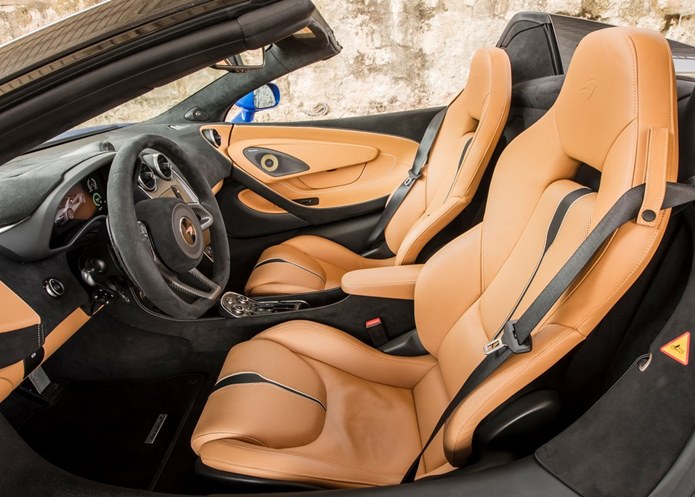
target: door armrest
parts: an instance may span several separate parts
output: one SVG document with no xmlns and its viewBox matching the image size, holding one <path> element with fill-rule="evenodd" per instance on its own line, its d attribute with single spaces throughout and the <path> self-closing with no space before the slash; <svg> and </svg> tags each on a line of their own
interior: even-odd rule
<svg viewBox="0 0 695 497">
<path fill-rule="evenodd" d="M 392 266 L 357 270 L 346 273 L 342 278 L 341 285 L 343 291 L 348 294 L 353 295 L 398 299 L 413 300 L 416 280 L 423 265 L 417 265 Z"/>
</svg>

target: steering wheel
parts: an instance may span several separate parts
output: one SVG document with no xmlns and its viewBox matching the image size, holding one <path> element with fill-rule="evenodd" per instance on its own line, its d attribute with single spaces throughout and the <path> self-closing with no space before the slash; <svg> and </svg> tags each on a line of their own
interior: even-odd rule
<svg viewBox="0 0 695 497">
<path fill-rule="evenodd" d="M 176 318 L 195 319 L 217 304 L 229 278 L 230 266 L 229 248 L 225 226 L 219 207 L 207 181 L 188 153 L 169 139 L 157 135 L 149 134 L 140 136 L 123 146 L 115 156 L 110 170 L 107 191 L 109 205 L 107 223 L 112 244 L 121 263 L 133 282 L 160 310 Z M 186 203 L 179 197 L 159 197 L 134 203 L 135 178 L 141 161 L 140 154 L 146 149 L 153 149 L 164 154 L 176 167 L 198 198 L 197 202 Z M 211 279 L 196 268 L 203 259 L 204 244 L 203 231 L 209 229 L 213 259 L 213 273 Z"/>
</svg>

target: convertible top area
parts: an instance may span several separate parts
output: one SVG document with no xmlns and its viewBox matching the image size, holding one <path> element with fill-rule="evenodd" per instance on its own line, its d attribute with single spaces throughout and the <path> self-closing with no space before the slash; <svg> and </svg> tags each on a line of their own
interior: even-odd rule
<svg viewBox="0 0 695 497">
<path fill-rule="evenodd" d="M 0 56 L 4 60 L 0 70 L 0 95 L 4 95 L 21 87 L 98 54 L 116 49 L 133 38 L 135 31 L 141 34 L 159 34 L 177 24 L 217 10 L 221 7 L 241 6 L 250 11 L 271 1 L 226 0 L 173 0 L 166 2 L 142 2 L 130 0 L 119 2 L 102 2 L 88 9 L 0 46 Z"/>
</svg>

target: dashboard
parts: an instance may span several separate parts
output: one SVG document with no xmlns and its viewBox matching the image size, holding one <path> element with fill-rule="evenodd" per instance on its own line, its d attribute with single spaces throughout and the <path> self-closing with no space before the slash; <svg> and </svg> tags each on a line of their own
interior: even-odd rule
<svg viewBox="0 0 695 497">
<path fill-rule="evenodd" d="M 104 227 L 108 210 L 107 187 L 110 168 L 115 153 L 103 152 L 77 163 L 63 174 L 62 181 L 52 190 L 33 214 L 20 222 L 0 229 L 0 253 L 17 260 L 29 261 L 42 259 L 70 249 L 84 241 L 92 234 Z M 141 153 L 138 173 L 134 180 L 134 202 L 150 198 L 167 197 L 177 197 L 188 203 L 199 201 L 196 195 L 177 169 L 163 154 L 150 150 Z"/>
</svg>

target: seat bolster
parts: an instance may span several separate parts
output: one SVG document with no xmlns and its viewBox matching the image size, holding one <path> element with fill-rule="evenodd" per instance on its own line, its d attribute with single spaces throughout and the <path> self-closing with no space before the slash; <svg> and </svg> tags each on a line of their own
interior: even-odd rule
<svg viewBox="0 0 695 497">
<path fill-rule="evenodd" d="M 348 488 L 391 485 L 397 484 L 402 475 L 399 471 L 386 474 L 377 467 L 369 468 L 361 467 L 359 463 L 350 465 L 334 462 L 328 457 L 315 456 L 292 450 L 275 450 L 251 445 L 235 440 L 218 440 L 205 445 L 199 453 L 202 463 L 206 466 L 232 473 L 276 480 L 315 484 L 331 488 Z"/>
<path fill-rule="evenodd" d="M 253 340 L 238 345 L 232 349 L 226 360 L 217 383 L 209 397 L 192 437 L 192 448 L 198 453 L 205 444 L 221 439 L 236 440 L 253 445 L 278 449 L 302 446 L 310 443 L 318 437 L 324 426 L 327 400 L 325 386 L 316 371 L 306 362 L 283 346 L 269 340 Z"/>
<path fill-rule="evenodd" d="M 290 239 L 280 244 L 286 246 L 293 247 L 314 258 L 328 262 L 345 270 L 346 271 L 371 267 L 371 261 L 365 258 L 345 247 L 337 243 L 322 237 L 310 235 L 302 235 Z"/>
<path fill-rule="evenodd" d="M 330 365 L 345 372 L 368 381 L 401 388 L 413 388 L 437 363 L 433 356 L 404 357 L 392 356 L 370 347 L 353 337 L 335 328 L 310 321 L 297 320 L 280 324 L 267 330 L 251 340 L 252 342 L 259 339 L 274 341 L 295 353 Z"/>
<path fill-rule="evenodd" d="M 405 236 L 398 250 L 395 263 L 397 265 L 406 265 L 415 263 L 418 256 L 426 244 L 431 240 L 460 214 L 470 202 L 471 198 L 465 198 L 450 196 L 439 206 L 427 215 L 419 218 L 412 226 Z"/>
<path fill-rule="evenodd" d="M 270 247 L 264 251 L 249 278 L 245 287 L 245 292 L 249 295 L 275 295 L 299 293 L 306 293 L 326 289 L 326 273 L 323 268 L 313 257 L 294 247 L 283 244 Z"/>
<path fill-rule="evenodd" d="M 474 432 L 482 420 L 517 392 L 544 373 L 581 342 L 584 338 L 577 330 L 556 324 L 548 324 L 533 334 L 533 350 L 527 354 L 515 356 L 500 367 L 481 385 L 472 392 L 464 402 L 460 404 L 448 421 L 444 429 L 444 452 L 449 463 L 457 467 L 463 466 L 471 451 Z M 443 373 L 447 375 L 447 367 L 443 365 Z M 479 354 L 483 355 L 481 347 Z"/>
<path fill-rule="evenodd" d="M 309 293 L 339 287 L 342 276 L 346 273 L 353 270 L 393 265 L 393 258 L 380 260 L 364 258 L 341 245 L 320 237 L 307 235 L 293 238 L 264 250 L 246 284 L 245 293 L 253 296 Z"/>
<path fill-rule="evenodd" d="M 402 472 L 395 471 L 386 473 L 376 468 L 367 468 L 351 465 L 340 464 L 329 460 L 290 450 L 278 451 L 256 446 L 252 446 L 236 440 L 219 440 L 205 445 L 199 454 L 203 464 L 210 467 L 236 474 L 249 474 L 257 477 L 285 481 L 292 481 L 304 483 L 312 483 L 328 487 L 349 488 L 373 486 L 396 485 L 402 477 Z M 456 469 L 446 463 L 428 472 L 418 474 L 418 479 L 440 475 Z"/>
</svg>

